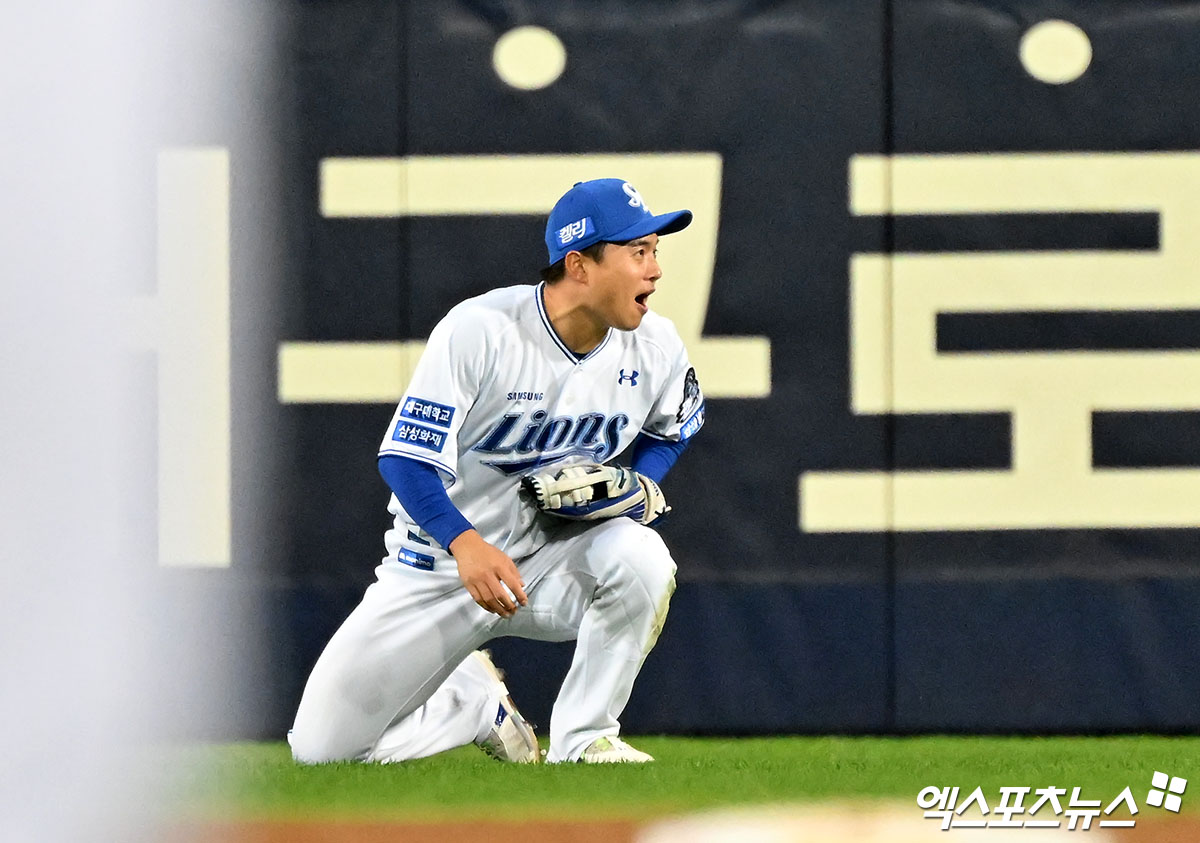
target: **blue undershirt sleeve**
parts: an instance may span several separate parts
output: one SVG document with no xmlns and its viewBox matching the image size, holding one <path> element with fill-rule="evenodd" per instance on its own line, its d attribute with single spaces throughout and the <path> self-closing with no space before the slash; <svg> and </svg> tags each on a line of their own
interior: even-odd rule
<svg viewBox="0 0 1200 843">
<path fill-rule="evenodd" d="M 422 529 L 448 550 L 451 542 L 461 534 L 473 527 L 452 502 L 445 490 L 437 469 L 425 463 L 395 455 L 383 455 L 378 460 L 378 470 L 405 510 Z"/>
<path fill-rule="evenodd" d="M 632 456 L 632 469 L 661 484 L 666 475 L 679 457 L 687 447 L 690 440 L 684 440 L 676 442 L 659 439 L 640 433 L 634 442 Z"/>
</svg>

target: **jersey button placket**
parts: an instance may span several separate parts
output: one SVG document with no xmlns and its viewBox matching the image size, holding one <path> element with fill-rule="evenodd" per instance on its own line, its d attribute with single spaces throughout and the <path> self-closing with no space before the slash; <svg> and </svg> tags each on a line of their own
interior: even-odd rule
<svg viewBox="0 0 1200 843">
<path fill-rule="evenodd" d="M 574 366 L 569 374 L 567 383 L 562 395 L 562 403 L 569 407 L 574 405 L 580 392 L 580 387 L 578 387 L 579 377 L 583 371 L 583 361 L 580 361 Z"/>
</svg>

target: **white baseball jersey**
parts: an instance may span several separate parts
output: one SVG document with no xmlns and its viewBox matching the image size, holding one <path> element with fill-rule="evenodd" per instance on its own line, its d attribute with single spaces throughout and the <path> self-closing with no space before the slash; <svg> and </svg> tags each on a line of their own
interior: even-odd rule
<svg viewBox="0 0 1200 843">
<path fill-rule="evenodd" d="M 484 539 L 518 561 L 544 546 L 554 527 L 518 492 L 521 477 L 550 465 L 609 461 L 632 443 L 639 433 L 670 441 L 686 440 L 700 429 L 704 420 L 703 396 L 681 340 L 669 319 L 649 311 L 635 331 L 611 330 L 594 350 L 580 358 L 557 336 L 544 308 L 543 286 L 520 285 L 495 290 L 454 306 L 435 328 L 380 447 L 380 455 L 400 455 L 437 467 L 451 499 Z M 396 519 L 385 539 L 389 560 L 431 570 L 450 558 L 434 539 L 414 524 L 393 494 L 389 507 Z"/>
</svg>

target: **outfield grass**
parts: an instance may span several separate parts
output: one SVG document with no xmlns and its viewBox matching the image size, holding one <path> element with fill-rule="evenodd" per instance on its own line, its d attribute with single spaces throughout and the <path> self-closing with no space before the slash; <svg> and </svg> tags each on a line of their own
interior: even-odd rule
<svg viewBox="0 0 1200 843">
<path fill-rule="evenodd" d="M 175 768 L 184 770 L 182 814 L 210 818 L 281 818 L 378 819 L 567 818 L 581 813 L 633 819 L 734 804 L 856 799 L 895 799 L 915 806 L 916 793 L 926 785 L 961 786 L 964 794 L 980 785 L 991 798 L 1003 786 L 1083 788 L 1082 797 L 1112 800 L 1128 785 L 1142 806 L 1155 769 L 1190 779 L 1200 771 L 1200 737 L 1124 736 L 1093 738 L 932 737 L 902 738 L 806 737 L 722 739 L 634 738 L 632 742 L 659 758 L 651 765 L 507 765 L 491 760 L 471 746 L 428 759 L 396 765 L 329 764 L 309 768 L 293 764 L 284 743 L 243 743 L 189 748 Z M 1200 814 L 1199 792 L 1184 795 L 1183 813 Z M 1193 788 L 1200 792 L 1200 775 Z"/>
</svg>

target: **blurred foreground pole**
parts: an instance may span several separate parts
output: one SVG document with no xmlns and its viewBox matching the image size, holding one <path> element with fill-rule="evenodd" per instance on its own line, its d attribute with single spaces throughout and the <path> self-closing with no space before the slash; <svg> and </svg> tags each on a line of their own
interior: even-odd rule
<svg viewBox="0 0 1200 843">
<path fill-rule="evenodd" d="M 226 1 L 187 4 L 123 0 L 115 3 L 20 3 L 5 18 L 6 48 L 0 52 L 0 245 L 0 513 L 0 718 L 6 735 L 0 755 L 0 839 L 33 841 L 155 840 L 170 799 L 159 738 L 192 715 L 185 707 L 164 711 L 164 694 L 206 661 L 179 644 L 164 658 L 163 637 L 187 638 L 187 630 L 166 630 L 159 590 L 167 580 L 158 558 L 156 404 L 161 391 L 156 360 L 131 322 L 131 302 L 156 295 L 156 172 L 158 151 L 165 146 L 212 142 L 203 129 L 215 119 L 214 102 L 237 106 L 235 93 L 222 89 L 234 71 L 220 66 L 210 45 L 237 22 Z M 205 686 L 204 693 L 218 700 L 230 689 Z M 205 616 L 205 607 L 192 607 L 191 616 Z"/>
</svg>

